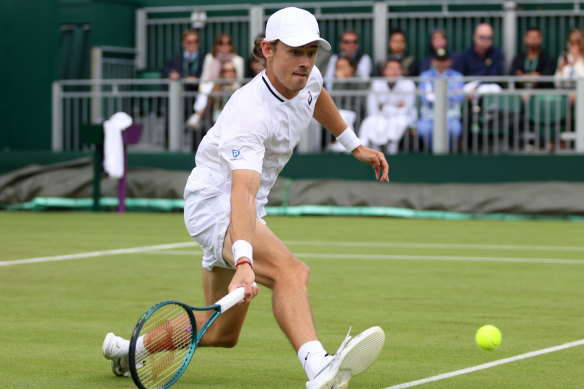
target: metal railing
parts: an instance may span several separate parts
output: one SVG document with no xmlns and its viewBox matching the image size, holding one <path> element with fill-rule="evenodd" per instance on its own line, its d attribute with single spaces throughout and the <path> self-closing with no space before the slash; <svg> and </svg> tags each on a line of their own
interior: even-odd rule
<svg viewBox="0 0 584 389">
<path fill-rule="evenodd" d="M 408 128 L 400 143 L 400 152 L 409 153 L 430 152 L 435 154 L 454 153 L 476 154 L 517 153 L 584 153 L 584 79 L 575 80 L 575 88 L 518 89 L 519 83 L 535 81 L 552 85 L 557 80 L 553 77 L 508 77 L 463 78 L 465 82 L 480 80 L 484 83 L 496 83 L 502 86 L 501 91 L 471 95 L 466 93 L 461 104 L 459 119 L 463 131 L 458 139 L 448 138 L 447 105 L 435 106 L 433 113 L 433 138 L 431 144 L 420 138 L 415 123 Z M 207 130 L 212 126 L 212 113 L 206 114 L 202 124 L 195 130 L 185 124 L 193 113 L 193 104 L 200 94 L 181 81 L 132 79 L 134 80 L 62 80 L 53 83 L 53 100 L 52 147 L 54 151 L 79 150 L 85 147 L 79 131 L 82 125 L 101 122 L 120 110 L 127 113 L 144 126 L 143 137 L 133 149 L 159 151 L 190 151 L 195 149 Z M 366 81 L 357 80 L 361 86 L 353 89 L 334 89 L 329 92 L 339 108 L 355 112 L 354 128 L 358 134 L 361 124 L 367 115 L 366 107 L 370 83 L 378 78 Z M 448 102 L 449 93 L 446 79 L 435 79 L 435 102 Z M 326 131 L 319 150 L 324 151 L 333 139 Z M 418 109 L 423 92 L 415 90 Z M 213 92 L 209 97 L 226 98 L 221 92 Z M 313 130 L 322 134 L 322 128 L 312 126 Z M 417 83 L 421 78 L 409 78 Z"/>
<path fill-rule="evenodd" d="M 518 0 L 512 1 L 484 0 L 479 3 L 469 0 L 449 0 L 442 2 L 427 0 L 392 1 L 302 2 L 293 5 L 307 9 L 315 14 L 320 25 L 321 35 L 331 42 L 334 51 L 338 50 L 338 43 L 341 33 L 349 28 L 360 35 L 360 50 L 371 55 L 376 63 L 382 62 L 387 55 L 389 32 L 396 27 L 406 32 L 408 51 L 419 59 L 427 57 L 431 30 L 439 27 L 445 29 L 449 37 L 449 46 L 451 51 L 460 51 L 472 44 L 474 26 L 485 21 L 493 26 L 495 34 L 494 44 L 503 50 L 508 68 L 512 59 L 523 45 L 523 36 L 528 27 L 535 25 L 542 29 L 544 40 L 543 47 L 553 56 L 558 56 L 563 49 L 570 29 L 584 25 L 584 10 L 580 10 L 580 1 L 572 0 L 557 2 L 534 0 Z M 277 9 L 290 5 L 290 3 L 263 4 L 203 5 L 141 8 L 136 11 L 136 48 L 138 69 L 162 69 L 166 60 L 174 53 L 181 50 L 181 33 L 187 28 L 194 28 L 200 31 L 202 40 L 200 49 L 205 53 L 211 50 L 215 36 L 222 31 L 232 35 L 239 54 L 245 58 L 250 54 L 254 37 L 262 30 L 269 15 Z"/>
</svg>

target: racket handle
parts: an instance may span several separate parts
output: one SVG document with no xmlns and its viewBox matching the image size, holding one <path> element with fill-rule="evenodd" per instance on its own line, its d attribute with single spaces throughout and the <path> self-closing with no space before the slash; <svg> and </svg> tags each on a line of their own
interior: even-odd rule
<svg viewBox="0 0 584 389">
<path fill-rule="evenodd" d="M 226 311 L 231 308 L 238 303 L 244 298 L 244 287 L 239 287 L 215 303 L 216 305 L 220 305 L 222 313 Z M 256 286 L 258 285 L 255 282 L 251 285 Z"/>
</svg>

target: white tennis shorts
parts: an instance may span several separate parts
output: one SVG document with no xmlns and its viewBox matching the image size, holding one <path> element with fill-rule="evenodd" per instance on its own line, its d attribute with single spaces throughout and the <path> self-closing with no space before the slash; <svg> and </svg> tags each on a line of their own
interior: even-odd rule
<svg viewBox="0 0 584 389">
<path fill-rule="evenodd" d="M 184 218 L 186 227 L 189 233 L 201 247 L 203 251 L 203 256 L 202 265 L 204 269 L 211 271 L 215 266 L 232 269 L 232 266 L 226 263 L 222 255 L 225 235 L 229 224 L 230 214 L 230 195 L 212 187 L 208 187 L 191 191 L 185 191 L 185 195 Z"/>
</svg>

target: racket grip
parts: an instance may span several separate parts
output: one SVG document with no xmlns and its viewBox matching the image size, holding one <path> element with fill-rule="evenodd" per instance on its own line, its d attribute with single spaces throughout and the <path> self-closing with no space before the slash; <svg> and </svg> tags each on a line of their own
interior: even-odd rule
<svg viewBox="0 0 584 389">
<path fill-rule="evenodd" d="M 221 305 L 221 314 L 231 308 L 238 303 L 244 298 L 244 287 L 239 287 L 215 303 L 217 305 Z M 255 282 L 251 285 L 256 286 L 258 285 Z"/>
</svg>

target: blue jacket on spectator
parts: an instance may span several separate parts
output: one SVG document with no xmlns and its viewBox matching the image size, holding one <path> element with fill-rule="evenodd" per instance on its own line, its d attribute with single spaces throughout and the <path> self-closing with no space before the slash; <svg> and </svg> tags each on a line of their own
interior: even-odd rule
<svg viewBox="0 0 584 389">
<path fill-rule="evenodd" d="M 469 47 L 460 53 L 452 67 L 454 69 L 466 76 L 495 76 L 504 74 L 504 56 L 500 49 L 496 47 L 491 47 L 484 57 L 480 57 L 473 47 Z"/>
<path fill-rule="evenodd" d="M 447 118 L 461 118 L 461 105 L 464 98 L 462 92 L 464 85 L 462 78 L 462 74 L 450 68 L 441 75 L 434 67 L 420 74 L 420 79 L 419 88 L 421 92 L 420 97 L 421 104 L 420 108 L 421 112 L 421 117 L 429 119 L 433 119 L 434 92 L 434 87 L 433 78 L 448 78 L 448 107 Z"/>
</svg>

